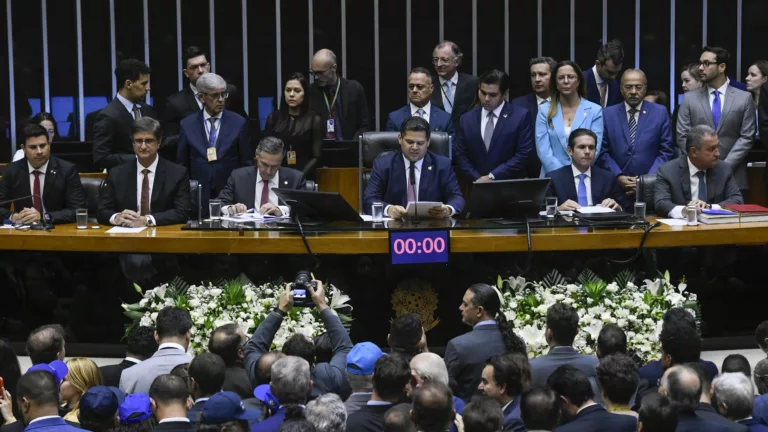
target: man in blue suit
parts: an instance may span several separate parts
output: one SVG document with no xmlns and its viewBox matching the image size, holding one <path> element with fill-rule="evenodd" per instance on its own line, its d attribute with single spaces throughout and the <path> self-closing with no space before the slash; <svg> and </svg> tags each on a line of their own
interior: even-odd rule
<svg viewBox="0 0 768 432">
<path fill-rule="evenodd" d="M 621 194 L 616 178 L 612 173 L 592 165 L 595 155 L 597 135 L 589 129 L 575 129 L 569 136 L 567 151 L 572 160 L 571 164 L 546 174 L 552 180 L 548 189 L 548 196 L 557 196 L 559 204 L 558 209 L 562 211 L 571 211 L 588 206 L 602 206 L 617 210 L 621 210 L 620 201 L 625 207 L 630 205 L 625 195 Z"/>
<path fill-rule="evenodd" d="M 410 117 L 401 126 L 398 137 L 401 150 L 381 155 L 374 162 L 372 172 L 364 194 L 364 212 L 369 213 L 373 202 L 384 202 L 384 212 L 388 217 L 399 219 L 407 216 L 406 207 L 408 202 L 417 201 L 443 202 L 443 206 L 437 206 L 428 210 L 432 218 L 445 218 L 461 212 L 465 203 L 453 170 L 450 159 L 427 151 L 429 146 L 430 128 L 426 120 L 420 117 Z"/>
<path fill-rule="evenodd" d="M 523 389 L 523 372 L 509 353 L 491 358 L 483 370 L 480 384 L 478 388 L 483 395 L 493 398 L 501 405 L 504 417 L 503 427 L 505 431 L 525 432 L 525 427 L 521 419 L 520 410 L 520 395 Z"/>
<path fill-rule="evenodd" d="M 590 101 L 599 105 L 604 108 L 621 103 L 621 96 L 619 86 L 617 79 L 622 70 L 624 54 L 622 45 L 619 40 L 615 39 L 601 46 L 597 53 L 597 58 L 593 67 L 584 71 L 584 79 L 587 84 L 587 97 Z"/>
<path fill-rule="evenodd" d="M 410 73 L 408 79 L 408 92 L 409 104 L 397 110 L 390 113 L 388 119 L 385 131 L 399 131 L 403 122 L 409 118 L 414 116 L 418 116 L 426 120 L 429 124 L 432 132 L 447 132 L 451 137 L 454 133 L 450 114 L 439 108 L 431 104 L 430 100 L 434 89 L 430 72 L 426 69 L 422 67 L 416 67 Z"/>
<path fill-rule="evenodd" d="M 602 152 L 597 162 L 598 166 L 612 172 L 617 179 L 621 188 L 630 198 L 636 195 L 636 178 L 645 174 L 654 174 L 661 165 L 674 158 L 673 138 L 668 111 L 664 106 L 644 101 L 647 89 L 647 80 L 645 75 L 640 69 L 629 69 L 622 75 L 621 90 L 625 102 L 606 108 L 603 113 L 604 128 Z"/>
<path fill-rule="evenodd" d="M 210 198 L 218 196 L 234 169 L 254 165 L 247 129 L 247 121 L 237 113 L 225 109 L 225 101 L 228 96 L 226 83 L 221 76 L 208 72 L 197 79 L 196 85 L 198 92 L 197 97 L 202 101 L 204 108 L 201 112 L 193 114 L 182 120 L 177 153 L 177 162 L 189 169 L 190 179 L 199 181 L 202 187 L 201 202 L 206 204 Z M 203 205 L 204 212 L 207 212 L 207 206 Z"/>
<path fill-rule="evenodd" d="M 54 370 L 49 371 L 38 369 L 25 374 L 18 380 L 16 397 L 23 424 L 27 424 L 25 431 L 44 432 L 74 432 L 81 430 L 76 427 L 68 424 L 64 419 L 59 416 L 58 408 L 59 400 L 59 390 Z"/>
<path fill-rule="evenodd" d="M 480 84 L 478 94 L 481 105 L 461 116 L 454 146 L 456 164 L 460 173 L 471 182 L 523 178 L 526 174 L 526 168 L 530 157 L 535 157 L 533 122 L 529 112 L 525 109 L 505 102 L 509 87 L 509 76 L 504 72 L 494 69 L 483 74 L 479 79 Z"/>
</svg>

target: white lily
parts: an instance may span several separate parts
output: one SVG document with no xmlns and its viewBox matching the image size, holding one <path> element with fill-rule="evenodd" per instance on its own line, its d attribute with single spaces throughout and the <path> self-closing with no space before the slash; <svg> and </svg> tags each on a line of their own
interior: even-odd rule
<svg viewBox="0 0 768 432">
<path fill-rule="evenodd" d="M 657 279 L 653 280 L 645 279 L 644 282 L 649 291 L 656 297 L 659 293 L 660 289 L 662 285 L 662 279 Z"/>
<path fill-rule="evenodd" d="M 153 291 L 156 296 L 161 299 L 164 299 L 167 289 L 167 285 L 165 284 L 158 287 L 154 290 Z"/>
<path fill-rule="evenodd" d="M 329 306 L 332 310 L 348 308 L 350 311 L 353 310 L 353 306 L 347 303 L 352 299 L 348 295 L 344 294 L 337 288 L 333 285 L 330 285 L 331 295 L 331 303 Z"/>
</svg>

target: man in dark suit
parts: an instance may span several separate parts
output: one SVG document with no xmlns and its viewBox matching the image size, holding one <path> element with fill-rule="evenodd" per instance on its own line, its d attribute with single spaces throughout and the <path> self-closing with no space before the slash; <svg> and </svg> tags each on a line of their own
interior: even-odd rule
<svg viewBox="0 0 768 432">
<path fill-rule="evenodd" d="M 126 354 L 124 360 L 117 364 L 99 367 L 103 378 L 103 385 L 113 387 L 119 387 L 120 380 L 123 370 L 135 365 L 151 357 L 157 351 L 158 345 L 154 337 L 154 327 L 140 326 L 136 326 L 128 336 Z"/>
<path fill-rule="evenodd" d="M 187 418 L 187 401 L 190 395 L 189 389 L 184 379 L 178 376 L 167 374 L 157 376 L 153 381 L 148 391 L 154 416 L 158 423 L 154 428 L 155 431 L 174 432 L 192 432 L 196 430 L 196 425 Z"/>
<path fill-rule="evenodd" d="M 465 203 L 449 159 L 445 157 L 428 152 L 430 131 L 427 121 L 419 117 L 410 117 L 401 126 L 398 137 L 401 149 L 381 156 L 374 161 L 373 169 L 364 194 L 364 212 L 369 215 L 372 203 L 381 202 L 385 204 L 384 213 L 390 217 L 397 219 L 407 216 L 406 207 L 410 201 L 422 201 L 443 202 L 444 206 L 437 206 L 428 210 L 431 217 L 444 218 L 461 212 Z"/>
<path fill-rule="evenodd" d="M 458 130 L 460 117 L 471 108 L 477 97 L 478 84 L 477 77 L 471 75 L 458 72 L 458 67 L 462 64 L 463 54 L 458 46 L 450 41 L 443 41 L 434 48 L 432 60 L 438 77 L 433 77 L 433 82 L 439 85 L 439 91 L 433 92 L 431 99 L 432 105 L 444 110 L 451 115 L 454 130 Z"/>
<path fill-rule="evenodd" d="M 346 429 L 350 431 L 377 432 L 383 429 L 384 416 L 387 411 L 406 397 L 406 387 L 411 379 L 411 370 L 408 363 L 401 354 L 393 354 L 380 357 L 375 364 L 373 376 L 373 392 L 370 401 L 356 412 L 350 415 L 347 420 Z"/>
<path fill-rule="evenodd" d="M 413 407 L 411 411 L 411 419 L 413 423 L 419 431 L 433 430 L 438 431 L 444 431 L 451 427 L 456 417 L 456 413 L 452 408 L 452 396 L 450 388 L 446 385 L 441 383 L 433 382 L 421 386 L 415 391 L 413 401 Z"/>
<path fill-rule="evenodd" d="M 165 135 L 164 145 L 171 145 L 172 141 L 174 148 L 180 132 L 180 124 L 183 119 L 193 114 L 200 112 L 203 108 L 203 103 L 198 97 L 198 90 L 196 86 L 197 80 L 204 74 L 210 72 L 211 66 L 207 59 L 207 54 L 196 46 L 189 46 L 184 51 L 182 55 L 182 72 L 189 82 L 189 86 L 186 86 L 177 92 L 170 95 L 166 100 L 163 114 Z"/>
<path fill-rule="evenodd" d="M 592 102 L 597 104 L 604 108 L 618 104 L 622 101 L 619 86 L 617 80 L 622 70 L 624 55 L 622 44 L 619 40 L 615 39 L 601 46 L 597 53 L 597 58 L 593 67 L 584 71 L 584 79 L 587 85 L 587 99 Z"/>
<path fill-rule="evenodd" d="M 269 391 L 279 402 L 280 408 L 268 418 L 252 426 L 250 432 L 277 432 L 285 421 L 287 407 L 299 405 L 303 408 L 312 391 L 313 393 L 316 382 L 310 378 L 315 376 L 315 371 L 310 372 L 310 364 L 306 359 L 290 355 L 276 361 L 273 365 L 271 371 L 271 379 L 269 383 Z"/>
<path fill-rule="evenodd" d="M 567 151 L 572 160 L 572 164 L 547 173 L 547 177 L 551 178 L 551 182 L 548 188 L 548 196 L 557 196 L 559 205 L 558 209 L 562 211 L 572 211 L 588 206 L 601 206 L 620 211 L 622 205 L 627 206 L 632 205 L 625 195 L 621 194 L 616 178 L 610 172 L 592 165 L 595 157 L 596 139 L 596 134 L 588 129 L 575 129 L 569 136 Z"/>
<path fill-rule="evenodd" d="M 617 179 L 621 188 L 628 197 L 635 198 L 637 177 L 646 174 L 655 174 L 661 165 L 674 158 L 673 134 L 670 125 L 669 114 L 664 106 L 644 101 L 647 88 L 647 80 L 645 75 L 640 69 L 629 69 L 622 75 L 621 90 L 625 103 L 606 108 L 603 113 L 604 129 L 602 151 L 597 161 L 597 165 L 612 172 Z"/>
<path fill-rule="evenodd" d="M 282 216 L 289 216 L 290 207 L 286 205 L 279 205 L 279 200 L 273 189 L 277 188 L 290 189 L 305 189 L 306 181 L 302 172 L 294 169 L 281 166 L 285 151 L 284 144 L 279 138 L 271 137 L 265 137 L 259 143 L 256 149 L 256 166 L 239 168 L 232 171 L 227 183 L 218 195 L 218 199 L 222 200 L 222 210 L 230 215 L 242 214 L 252 209 L 263 215 Z"/>
<path fill-rule="evenodd" d="M 116 96 L 97 116 L 94 126 L 93 159 L 95 167 L 111 169 L 121 164 L 135 159 L 130 130 L 131 122 L 143 117 L 159 118 L 150 105 L 143 103 L 150 88 L 149 83 L 150 68 L 140 61 L 133 59 L 128 59 L 120 62 L 115 70 L 118 92 Z"/>
<path fill-rule="evenodd" d="M 554 431 L 560 417 L 560 403 L 558 395 L 551 389 L 543 387 L 533 387 L 523 392 L 520 397 L 520 415 L 527 430 L 532 431 L 536 430 L 543 431 Z"/>
<path fill-rule="evenodd" d="M 452 136 L 454 132 L 450 115 L 441 109 L 433 106 L 430 100 L 434 89 L 431 76 L 428 70 L 421 67 L 416 67 L 410 73 L 408 79 L 408 92 L 409 104 L 389 114 L 385 131 L 400 131 L 400 127 L 409 117 L 418 116 L 428 121 L 431 131 L 435 132 L 439 131 L 446 132 Z"/>
<path fill-rule="evenodd" d="M 221 392 L 225 380 L 226 368 L 223 360 L 216 354 L 208 352 L 195 356 L 189 366 L 189 372 L 191 391 L 194 402 L 194 406 L 187 411 L 187 416 L 192 423 L 199 423 L 199 415 L 203 410 L 204 404 L 215 394 Z"/>
<path fill-rule="evenodd" d="M 670 398 L 677 408 L 679 417 L 677 431 L 682 432 L 734 432 L 733 426 L 708 418 L 710 414 L 703 414 L 699 412 L 699 402 L 702 392 L 702 385 L 697 373 L 686 365 L 676 365 L 666 370 L 661 380 L 661 384 L 659 388 L 659 393 Z M 736 425 L 743 432 L 747 432 L 747 427 L 742 425 Z"/>
<path fill-rule="evenodd" d="M 371 130 L 367 101 L 363 87 L 356 81 L 337 76 L 337 64 L 336 55 L 328 49 L 320 49 L 313 57 L 310 73 L 314 76 L 314 81 L 310 88 L 310 108 L 320 115 L 323 120 L 325 139 L 336 140 L 355 140 L 363 133 Z"/>
<path fill-rule="evenodd" d="M 59 416 L 59 389 L 56 377 L 52 371 L 40 370 L 33 370 L 24 374 L 19 380 L 17 386 L 18 393 L 13 396 L 17 398 L 21 417 L 17 421 L 3 427 L 4 431 L 65 432 L 77 432 L 82 430 L 76 425 L 71 425 Z"/>
<path fill-rule="evenodd" d="M 713 379 L 705 367 L 697 362 L 690 362 L 685 365 L 691 369 L 698 375 L 702 390 L 698 406 L 696 410 L 696 415 L 712 422 L 727 426 L 731 432 L 760 432 L 738 421 L 752 416 L 752 410 L 755 398 L 751 379 L 742 373 L 728 373 L 724 371 Z M 716 400 L 717 409 L 713 404 Z"/>
<path fill-rule="evenodd" d="M 509 78 L 506 73 L 494 69 L 483 74 L 479 79 L 480 84 L 478 95 L 481 105 L 461 116 L 454 147 L 455 159 L 459 173 L 469 181 L 476 182 L 521 178 L 525 177 L 529 158 L 535 157 L 533 123 L 528 111 L 505 101 L 509 88 Z"/>
<path fill-rule="evenodd" d="M 504 419 L 503 427 L 505 431 L 525 432 L 525 427 L 520 416 L 520 395 L 523 389 L 523 373 L 513 358 L 508 354 L 491 358 L 483 370 L 479 390 L 485 396 L 490 397 L 497 401 L 502 408 Z"/>
<path fill-rule="evenodd" d="M 587 375 L 578 367 L 565 363 L 552 372 L 545 384 L 559 395 L 561 406 L 561 425 L 556 428 L 557 432 L 580 432 L 584 431 L 599 432 L 637 432 L 637 420 L 633 416 L 610 413 L 604 408 L 593 401 L 594 394 Z"/>
<path fill-rule="evenodd" d="M 18 199 L 14 203 L 15 212 L 10 213 L 11 202 L 0 205 L 0 220 L 10 219 L 12 223 L 27 225 L 40 222 L 44 213 L 47 223 L 63 224 L 76 222 L 75 209 L 86 207 L 85 193 L 75 165 L 51 155 L 50 145 L 45 127 L 35 124 L 30 124 L 24 127 L 24 143 L 22 147 L 25 157 L 7 166 L 0 180 L 0 201 Z M 29 198 L 32 194 L 37 196 Z"/>
<path fill-rule="evenodd" d="M 217 74 L 207 73 L 197 80 L 198 97 L 205 107 L 202 112 L 189 116 L 181 121 L 181 130 L 178 143 L 177 163 L 187 167 L 190 174 L 190 179 L 198 180 L 202 186 L 201 203 L 207 203 L 211 197 L 216 197 L 224 187 L 233 170 L 244 166 L 253 166 L 253 155 L 250 146 L 246 119 L 235 113 L 225 109 L 225 101 L 228 96 L 224 79 Z M 207 206 L 202 212 L 207 215 Z"/>
<path fill-rule="evenodd" d="M 244 347 L 248 339 L 246 335 L 236 324 L 230 323 L 221 326 L 215 329 L 212 333 L 209 341 L 208 350 L 212 353 L 219 355 L 224 361 L 226 368 L 225 379 L 221 390 L 234 392 L 243 399 L 252 398 L 254 386 L 251 385 L 248 375 L 244 368 Z"/>
<path fill-rule="evenodd" d="M 511 104 L 527 109 L 531 117 L 531 123 L 534 130 L 539 107 L 543 103 L 551 101 L 550 88 L 550 82 L 557 65 L 556 61 L 550 57 L 537 57 L 530 60 L 529 64 L 531 85 L 533 91 L 523 96 L 518 97 L 510 101 Z M 536 178 L 540 177 L 541 167 L 541 162 L 535 153 L 529 159 L 526 172 L 526 177 L 532 178 Z"/>
<path fill-rule="evenodd" d="M 720 161 L 719 140 L 715 131 L 706 124 L 692 127 L 688 132 L 686 139 L 686 148 L 687 154 L 664 164 L 658 169 L 655 190 L 655 206 L 657 214 L 674 218 L 685 218 L 687 205 L 695 205 L 699 210 L 711 205 L 740 204 L 744 202 L 731 168 L 725 163 Z"/>
</svg>

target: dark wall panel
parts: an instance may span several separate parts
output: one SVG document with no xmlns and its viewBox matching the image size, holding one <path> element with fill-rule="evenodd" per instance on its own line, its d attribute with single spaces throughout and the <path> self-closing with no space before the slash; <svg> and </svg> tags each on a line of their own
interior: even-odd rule
<svg viewBox="0 0 768 432">
<path fill-rule="evenodd" d="M 109 3 L 102 0 L 82 0 L 83 42 L 84 96 L 92 97 L 101 96 L 111 100 L 112 96 L 112 82 L 113 72 L 111 64 L 110 31 L 110 20 Z M 86 115 L 92 110 L 86 107 L 85 113 Z"/>
<path fill-rule="evenodd" d="M 151 93 L 155 107 L 160 111 L 164 110 L 165 101 L 168 96 L 179 89 L 178 78 L 178 70 L 182 67 L 177 61 L 177 43 L 176 4 L 175 0 L 153 0 L 148 3 L 149 9 L 149 38 L 154 42 L 150 45 Z"/>
<path fill-rule="evenodd" d="M 542 51 L 545 55 L 553 57 L 558 61 L 566 60 L 570 59 L 570 0 L 543 0 L 542 43 Z"/>
<path fill-rule="evenodd" d="M 133 58 L 144 61 L 143 14 L 143 7 L 142 2 L 135 0 L 115 0 L 115 24 L 116 46 L 117 58 L 118 62 L 123 59 Z M 49 12 L 49 16 L 56 16 L 51 13 L 51 5 L 60 3 L 60 1 L 52 2 L 48 1 Z M 62 3 L 73 3 L 72 9 L 74 10 L 74 0 L 66 0 Z M 189 5 L 200 0 L 189 0 Z M 206 22 L 205 31 L 207 32 L 208 27 Z M 57 21 L 62 19 L 62 17 L 57 17 Z M 183 2 L 184 6 L 188 2 Z"/>
<path fill-rule="evenodd" d="M 385 129 L 388 113 L 403 106 L 407 101 L 407 45 L 406 22 L 406 0 L 379 0 L 380 80 L 380 130 Z M 371 114 L 372 120 L 375 114 L 372 110 Z M 372 98 L 372 92 L 367 97 Z"/>
<path fill-rule="evenodd" d="M 655 3 L 646 1 L 641 3 L 640 20 L 641 27 L 640 58 L 641 65 L 648 78 L 648 87 L 652 89 L 660 89 L 669 92 L 670 72 L 670 6 L 663 7 Z"/>
<path fill-rule="evenodd" d="M 517 0 L 510 2 L 509 20 L 510 26 L 510 68 L 508 72 L 511 78 L 510 99 L 531 92 L 531 88 L 529 76 L 529 60 L 537 55 L 537 0 Z M 544 55 L 548 55 L 545 51 Z"/>
<path fill-rule="evenodd" d="M 251 107 L 255 107 L 259 97 L 276 97 L 276 85 L 277 81 L 275 63 L 276 50 L 275 21 L 275 1 L 265 1 L 259 3 L 258 8 L 255 3 L 249 3 L 247 11 L 248 17 L 248 39 L 250 102 Z M 260 111 L 259 116 L 266 117 L 267 113 Z M 249 113 L 251 117 L 255 117 L 253 113 Z"/>
<path fill-rule="evenodd" d="M 62 0 L 48 3 L 48 22 L 50 91 L 52 99 L 52 113 L 57 120 L 59 132 L 62 138 L 77 136 L 78 114 L 75 105 L 78 95 L 78 75 L 76 9 L 75 0 Z M 17 93 L 17 103 L 19 97 Z"/>
<path fill-rule="evenodd" d="M 291 73 L 296 72 L 301 72 L 306 75 L 309 69 L 310 65 L 309 53 L 308 4 L 307 0 L 281 0 L 281 5 L 282 63 L 282 81 L 284 86 L 286 76 Z"/>
<path fill-rule="evenodd" d="M 444 0 L 444 35 L 446 39 L 452 41 L 458 45 L 464 54 L 463 61 L 460 71 L 468 74 L 472 74 L 472 60 L 475 53 L 472 52 L 472 0 Z M 487 15 L 482 18 L 487 21 Z M 501 42 L 503 45 L 503 38 Z"/>
<path fill-rule="evenodd" d="M 478 19 L 477 32 L 477 54 L 478 75 L 492 69 L 505 70 L 504 35 L 505 30 L 504 23 L 504 0 L 477 0 L 477 15 Z M 514 2 L 510 6 L 514 6 Z"/>
<path fill-rule="evenodd" d="M 701 0 L 676 0 L 676 16 L 680 17 L 685 16 L 689 19 L 681 20 L 676 20 L 675 43 L 675 80 L 676 84 L 675 89 L 676 95 L 682 94 L 682 81 L 680 76 L 681 70 L 691 63 L 698 63 L 702 46 L 702 18 L 703 14 L 701 6 Z M 650 89 L 660 89 L 669 92 L 669 85 L 668 82 L 661 85 L 655 83 Z M 675 102 L 678 103 L 678 96 L 675 96 Z"/>
<path fill-rule="evenodd" d="M 768 2 L 755 0 L 744 2 L 742 29 L 742 75 L 746 76 L 749 66 L 757 60 L 768 60 L 768 53 L 765 48 L 765 41 L 768 40 L 768 26 L 765 25 L 765 19 L 768 15 Z"/>
<path fill-rule="evenodd" d="M 193 45 L 198 47 L 205 51 L 210 51 L 210 36 L 209 25 L 210 17 L 208 0 L 182 0 L 181 5 L 182 35 L 182 49 Z"/>
<path fill-rule="evenodd" d="M 623 0 L 621 1 L 608 1 L 608 15 L 607 38 L 609 40 L 616 39 L 620 40 L 624 48 L 625 57 L 623 65 L 624 69 L 636 67 L 635 62 L 635 0 Z M 593 67 L 596 55 L 601 43 L 594 43 L 591 49 L 591 53 L 584 53 L 591 55 L 583 57 L 585 58 L 583 67 Z M 642 68 L 644 60 L 641 55 L 640 62 Z M 577 57 L 581 56 L 577 46 Z M 579 21 L 577 21 L 577 33 L 579 26 Z M 666 26 L 670 25 L 667 19 Z M 647 59 L 652 61 L 652 58 Z"/>
<path fill-rule="evenodd" d="M 238 109 L 242 106 L 243 76 L 243 54 L 242 5 L 240 0 L 216 0 L 214 14 L 215 24 L 215 38 L 217 63 L 215 72 L 223 77 L 227 82 L 235 85 L 239 91 L 237 95 L 231 95 L 230 97 L 239 99 L 231 101 Z"/>
<path fill-rule="evenodd" d="M 375 99 L 374 91 L 375 87 L 374 52 L 374 1 L 346 0 L 347 22 L 347 57 L 343 60 L 348 63 L 347 78 L 359 81 L 363 87 L 367 97 L 369 112 L 369 122 L 375 130 Z"/>
<path fill-rule="evenodd" d="M 341 74 L 342 66 L 344 61 L 341 57 L 342 49 L 341 24 L 341 1 L 347 0 L 313 0 L 314 30 L 314 51 L 324 48 L 329 49 L 337 55 L 338 70 Z M 311 64 L 307 64 L 303 70 L 308 71 Z"/>
<path fill-rule="evenodd" d="M 602 0 L 580 0 L 576 2 L 575 19 L 575 57 L 574 61 L 584 69 L 588 69 L 594 65 L 595 55 L 600 45 L 606 41 L 602 41 Z M 634 20 L 626 17 L 621 17 L 622 22 L 625 26 L 634 28 Z M 633 53 L 633 46 L 625 47 L 625 54 Z M 611 7 L 611 3 L 609 3 L 609 11 Z M 611 39 L 610 33 L 607 38 Z"/>
<path fill-rule="evenodd" d="M 707 45 L 712 46 L 718 46 L 724 48 L 731 54 L 730 59 L 727 63 L 726 71 L 729 77 L 738 81 L 744 82 L 744 76 L 738 77 L 736 75 L 737 16 L 736 2 L 720 1 L 713 0 L 708 2 Z M 746 76 L 746 69 L 742 73 Z M 744 3 L 750 3 L 748 0 Z"/>
<path fill-rule="evenodd" d="M 434 73 L 434 67 L 431 62 L 433 50 L 439 41 L 439 18 L 438 14 L 439 4 L 439 0 L 412 0 L 412 67 L 425 67 Z"/>
<path fill-rule="evenodd" d="M 0 163 L 6 163 L 11 160 L 11 156 L 12 152 L 10 138 L 11 134 L 10 117 L 11 105 L 9 85 L 0 85 L 0 129 L 3 129 L 0 133 Z M 5 83 L 10 83 L 8 51 L 7 48 L 0 51 L 0 82 Z M 7 9 L 3 7 L 0 11 L 0 24 L 7 31 L 0 31 L 0 46 L 4 47 L 8 46 L 7 30 L 6 26 L 7 20 Z"/>
</svg>

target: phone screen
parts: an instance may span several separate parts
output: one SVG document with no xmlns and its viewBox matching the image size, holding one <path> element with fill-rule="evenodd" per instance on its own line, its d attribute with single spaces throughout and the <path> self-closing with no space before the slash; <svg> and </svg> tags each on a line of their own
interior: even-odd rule
<svg viewBox="0 0 768 432">
<path fill-rule="evenodd" d="M 304 289 L 294 289 L 294 298 L 306 298 L 306 290 Z"/>
</svg>

